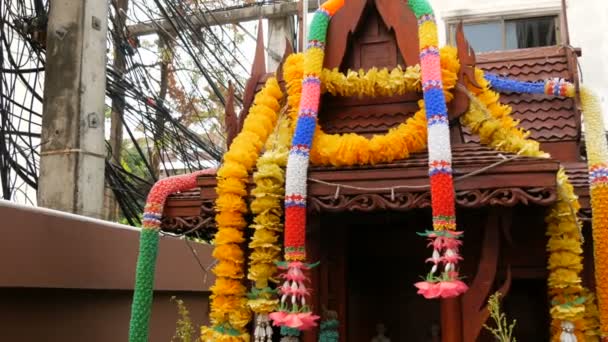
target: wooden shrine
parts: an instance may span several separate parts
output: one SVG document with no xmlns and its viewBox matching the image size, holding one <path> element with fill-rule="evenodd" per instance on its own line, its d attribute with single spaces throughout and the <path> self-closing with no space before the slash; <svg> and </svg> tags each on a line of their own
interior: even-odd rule
<svg viewBox="0 0 608 342">
<path fill-rule="evenodd" d="M 468 98 L 457 91 L 449 109 L 452 134 L 454 172 L 459 229 L 466 231 L 461 271 L 471 289 L 459 299 L 429 301 L 417 295 L 413 284 L 425 271 L 422 261 L 427 255 L 423 238 L 414 233 L 431 226 L 430 193 L 426 190 L 391 188 L 401 184 L 421 186 L 429 184 L 426 152 L 415 154 L 406 160 L 366 167 L 310 167 L 308 188 L 309 218 L 307 237 L 310 260 L 321 261 L 320 266 L 312 271 L 313 305 L 319 310 L 323 307 L 338 312 L 341 341 L 369 342 L 378 323 L 384 324 L 391 341 L 437 341 L 437 327 L 442 342 L 493 341 L 482 327 L 489 316 L 485 307 L 488 296 L 498 290 L 505 294 L 504 307 L 507 315 L 517 319 L 516 337 L 522 341 L 549 341 L 549 323 L 544 219 L 546 208 L 556 201 L 556 174 L 561 162 L 566 168 L 584 207 L 579 214 L 588 221 L 589 209 L 587 166 L 580 154 L 581 118 L 578 100 L 531 95 L 503 94 L 503 102 L 512 106 L 514 115 L 554 159 L 518 158 L 483 147 L 457 120 L 468 106 Z M 324 67 L 351 70 L 416 65 L 418 61 L 417 21 L 405 3 L 392 0 L 352 0 L 331 20 Z M 457 43 L 461 69 L 458 81 L 471 80 L 474 67 L 531 81 L 559 75 L 577 84 L 576 50 L 558 46 L 481 54 L 476 56 L 469 47 L 463 33 L 459 29 Z M 422 94 L 411 93 L 401 96 L 378 98 L 349 98 L 324 95 L 318 120 L 328 133 L 354 132 L 368 136 L 385 132 L 414 113 Z M 207 175 L 198 178 L 199 189 L 171 196 L 166 206 L 163 230 L 175 232 L 198 232 L 203 236 L 213 236 L 216 177 Z M 227 111 L 229 140 L 235 136 L 255 94 L 268 76 L 265 66 L 262 36 L 260 31 L 256 58 L 244 99 L 244 107 L 239 120 L 229 104 Z M 584 280 L 587 286 L 593 287 L 591 246 L 587 242 Z M 317 341 L 314 331 L 304 335 L 304 342 Z M 381 189 L 373 192 L 356 188 Z M 477 170 L 483 171 L 461 179 Z"/>
</svg>

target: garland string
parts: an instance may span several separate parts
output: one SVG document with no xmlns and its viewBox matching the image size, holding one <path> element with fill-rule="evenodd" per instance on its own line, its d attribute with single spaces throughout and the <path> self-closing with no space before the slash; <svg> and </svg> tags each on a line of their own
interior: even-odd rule
<svg viewBox="0 0 608 342">
<path fill-rule="evenodd" d="M 441 75 L 440 54 L 438 44 L 437 26 L 432 8 L 427 0 L 411 0 L 407 3 L 418 19 L 418 33 L 419 43 L 422 87 L 427 119 L 427 128 L 429 173 L 431 188 L 431 200 L 433 219 L 433 230 L 419 234 L 427 237 L 430 241 L 429 245 L 433 247 L 432 257 L 426 260 L 434 264 L 424 280 L 415 284 L 418 289 L 418 293 L 427 298 L 450 298 L 458 296 L 468 289 L 467 285 L 460 280 L 457 265 L 462 258 L 459 254 L 459 249 L 461 245 L 462 231 L 456 231 L 456 224 L 454 190 L 452 175 L 452 162 L 449 127 L 446 102 Z"/>
<path fill-rule="evenodd" d="M 234 342 L 249 341 L 249 335 L 245 329 L 252 316 L 247 306 L 246 289 L 243 283 L 244 273 L 244 253 L 240 245 L 245 241 L 243 229 L 247 226 L 244 215 L 248 210 L 244 198 L 247 194 L 246 185 L 249 173 L 253 168 L 266 141 L 276 126 L 282 93 L 276 78 L 272 77 L 267 80 L 262 90 L 256 95 L 254 102 L 244 122 L 242 130 L 233 141 L 223 158 L 223 163 L 217 173 L 216 222 L 218 229 L 214 239 L 213 256 L 219 261 L 213 271 L 216 276 L 216 282 L 211 288 L 211 306 L 210 319 L 213 326 L 201 328 L 201 338 L 203 342 Z"/>
<path fill-rule="evenodd" d="M 308 166 L 310 148 L 315 128 L 320 99 L 321 89 L 320 75 L 322 70 L 327 31 L 330 19 L 344 4 L 344 0 L 328 0 L 316 12 L 312 21 L 308 39 L 308 48 L 304 56 L 304 78 L 302 82 L 302 95 L 299 106 L 298 118 L 290 152 L 288 158 L 286 174 L 285 207 L 285 262 L 279 264 L 279 268 L 286 271 L 283 275 L 285 282 L 279 289 L 281 298 L 279 310 L 269 315 L 276 325 L 299 330 L 306 330 L 316 325 L 318 316 L 312 314 L 306 298 L 309 294 L 306 284 L 307 278 L 304 272 L 314 265 L 306 264 L 306 243 L 305 239 L 306 229 L 306 178 Z"/>
<path fill-rule="evenodd" d="M 191 189 L 197 187 L 196 178 L 200 175 L 214 173 L 214 168 L 185 175 L 175 176 L 160 180 L 154 184 L 148 195 L 144 210 L 142 228 L 140 234 L 139 252 L 137 262 L 129 332 L 129 342 L 148 342 L 149 324 L 152 308 L 155 271 L 158 252 L 159 236 L 163 211 L 166 200 L 170 194 Z"/>
<path fill-rule="evenodd" d="M 270 288 L 269 282 L 276 283 L 276 263 L 280 260 L 281 246 L 279 235 L 283 231 L 282 218 L 283 210 L 282 203 L 285 179 L 284 170 L 286 166 L 290 140 L 292 136 L 289 117 L 286 113 L 281 113 L 275 131 L 268 140 L 264 154 L 257 161 L 257 170 L 253 176 L 255 186 L 251 193 L 253 199 L 250 205 L 251 212 L 255 215 L 251 227 L 254 231 L 249 247 L 251 251 L 248 272 L 248 278 L 254 282 L 249 296 L 248 305 L 256 316 L 256 325 L 254 331 L 254 342 L 271 342 L 273 334 L 269 314 L 277 308 L 278 300 L 275 295 L 275 291 Z"/>
</svg>

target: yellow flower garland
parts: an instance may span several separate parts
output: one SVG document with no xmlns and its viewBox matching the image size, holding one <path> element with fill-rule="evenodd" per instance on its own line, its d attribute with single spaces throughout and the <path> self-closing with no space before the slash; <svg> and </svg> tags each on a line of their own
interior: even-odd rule
<svg viewBox="0 0 608 342">
<path fill-rule="evenodd" d="M 426 147 L 426 119 L 423 101 L 419 101 L 420 110 L 405 122 L 393 128 L 383 135 L 377 135 L 369 139 L 357 134 L 327 134 L 317 125 L 310 155 L 311 162 L 316 165 L 360 165 L 384 163 L 409 157 L 410 153 L 421 151 Z M 354 96 L 383 96 L 403 94 L 408 91 L 420 91 L 420 73 L 419 66 L 413 66 L 403 71 L 399 67 L 390 71 L 373 69 L 367 72 L 349 72 L 345 75 L 340 73 L 336 70 L 323 70 L 321 77 L 323 90 L 335 95 Z M 301 83 L 303 72 L 302 59 L 299 55 L 287 59 L 285 65 L 285 80 L 288 84 L 288 95 L 291 115 L 297 115 L 301 89 L 295 86 L 290 89 L 289 85 Z M 457 50 L 452 47 L 443 47 L 441 51 L 442 77 L 447 102 L 453 98 L 451 91 L 455 86 L 460 65 L 457 58 Z M 401 81 L 397 80 L 397 76 L 402 77 Z"/>
<path fill-rule="evenodd" d="M 552 299 L 551 315 L 552 319 L 552 341 L 559 341 L 562 320 L 574 323 L 577 341 L 584 341 L 585 334 L 593 335 L 593 327 L 585 313 L 585 305 L 592 305 L 593 298 L 586 296 L 581 285 L 580 273 L 583 267 L 582 258 L 580 223 L 575 213 L 579 210 L 578 200 L 563 168 L 557 173 L 558 200 L 546 217 L 548 241 L 547 248 L 549 255 L 548 268 L 550 272 L 548 280 L 549 292 Z M 483 71 L 478 69 L 475 74 L 481 90 L 469 85 L 471 104 L 466 114 L 461 118 L 461 122 L 479 136 L 482 143 L 493 147 L 498 150 L 534 157 L 549 157 L 549 155 L 541 151 L 539 143 L 527 138 L 530 134 L 517 127 L 517 122 L 510 116 L 511 107 L 500 104 L 498 94 L 489 89 L 489 85 L 483 76 Z"/>
<path fill-rule="evenodd" d="M 279 102 L 283 96 L 276 78 L 270 78 L 255 99 L 241 131 L 224 156 L 224 161 L 217 174 L 218 180 L 216 206 L 216 220 L 218 231 L 214 240 L 215 247 L 212 255 L 219 261 L 213 271 L 217 277 L 215 283 L 211 288 L 211 310 L 210 317 L 213 327 L 201 327 L 201 341 L 232 342 L 249 341 L 249 334 L 245 331 L 252 315 L 247 307 L 246 289 L 242 282 L 244 275 L 244 254 L 239 245 L 245 241 L 243 230 L 246 226 L 244 215 L 247 211 L 247 206 L 243 197 L 247 195 L 246 186 L 248 175 L 254 166 L 261 150 L 269 135 L 273 132 L 277 119 L 277 113 L 280 107 Z"/>
<path fill-rule="evenodd" d="M 253 179 L 256 187 L 250 192 L 254 198 L 250 205 L 251 211 L 255 216 L 250 227 L 255 230 L 249 245 L 251 251 L 248 278 L 254 282 L 253 298 L 249 298 L 248 305 L 255 314 L 267 314 L 275 310 L 279 300 L 273 297 L 269 287 L 269 281 L 278 282 L 274 278 L 277 272 L 276 262 L 280 261 L 280 255 L 282 250 L 279 236 L 283 229 L 282 217 L 283 211 L 282 202 L 285 191 L 285 172 L 291 139 L 290 120 L 287 114 L 282 114 L 279 119 L 276 130 L 266 144 L 266 151 L 259 159 L 257 163 L 257 170 L 254 174 Z"/>
</svg>

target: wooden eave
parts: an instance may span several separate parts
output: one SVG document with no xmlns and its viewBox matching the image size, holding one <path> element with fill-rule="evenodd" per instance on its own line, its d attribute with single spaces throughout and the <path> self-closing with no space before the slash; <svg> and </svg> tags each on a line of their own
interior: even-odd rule
<svg viewBox="0 0 608 342">
<path fill-rule="evenodd" d="M 416 153 L 406 160 L 402 160 L 387 164 L 353 167 L 310 167 L 308 189 L 309 210 L 313 211 L 334 212 L 366 212 L 387 210 L 402 211 L 430 207 L 430 193 L 428 189 L 429 179 L 426 153 Z M 514 157 L 510 154 L 502 154 L 475 144 L 463 144 L 453 147 L 453 154 L 456 200 L 457 206 L 463 208 L 477 208 L 487 206 L 514 206 L 519 204 L 547 206 L 555 202 L 557 197 L 555 176 L 560 166 L 556 160 L 524 157 L 507 160 L 500 165 L 494 166 L 497 162 Z M 208 228 L 213 226 L 216 179 L 215 175 L 205 175 L 198 178 L 199 189 L 171 196 L 165 208 L 164 230 L 178 232 Z M 463 179 L 458 178 L 475 172 L 479 172 Z M 397 188 L 406 185 L 414 188 Z"/>
</svg>

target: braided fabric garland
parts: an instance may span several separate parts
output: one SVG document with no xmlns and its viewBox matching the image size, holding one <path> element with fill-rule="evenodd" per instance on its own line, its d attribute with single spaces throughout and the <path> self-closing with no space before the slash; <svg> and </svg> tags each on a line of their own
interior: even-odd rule
<svg viewBox="0 0 608 342">
<path fill-rule="evenodd" d="M 553 78 L 538 82 L 528 82 L 515 80 L 489 73 L 485 73 L 484 76 L 492 88 L 500 92 L 509 92 L 533 94 L 541 94 L 566 97 L 573 97 L 575 93 L 575 87 L 572 83 L 560 78 Z"/>
<path fill-rule="evenodd" d="M 148 195 L 143 216 L 143 225 L 140 235 L 139 253 L 137 262 L 135 286 L 132 304 L 129 337 L 129 342 L 148 342 L 149 326 L 153 296 L 155 270 L 159 241 L 159 235 L 163 210 L 167 197 L 173 193 L 187 190 L 197 187 L 196 179 L 199 175 L 216 172 L 213 168 L 188 174 L 163 179 L 155 183 Z"/>
<path fill-rule="evenodd" d="M 594 245 L 594 253 L 596 288 L 600 318 L 600 332 L 602 341 L 608 341 L 608 145 L 605 134 L 603 116 L 598 98 L 588 89 L 583 87 L 580 92 L 586 130 L 585 135 L 589 173 L 590 190 L 592 213 L 592 230 Z"/>
<path fill-rule="evenodd" d="M 279 289 L 281 296 L 280 309 L 270 315 L 275 325 L 302 330 L 306 330 L 316 325 L 317 316 L 313 315 L 305 299 L 309 294 L 306 284 L 307 278 L 303 272 L 312 266 L 305 263 L 306 259 L 305 241 L 306 219 L 306 181 L 310 149 L 315 129 L 320 100 L 321 86 L 320 76 L 322 70 L 327 31 L 330 19 L 344 4 L 344 0 L 329 0 L 319 7 L 312 21 L 308 41 L 308 48 L 304 57 L 304 78 L 302 82 L 302 94 L 296 127 L 288 160 L 286 173 L 285 210 L 285 262 L 280 264 L 279 268 L 287 271 L 283 275 L 285 282 Z"/>
<path fill-rule="evenodd" d="M 462 232 L 455 231 L 456 225 L 454 191 L 452 176 L 452 168 L 450 138 L 446 101 L 443 91 L 437 29 L 433 10 L 427 0 L 410 0 L 408 4 L 418 20 L 418 29 L 422 86 L 427 118 L 429 171 L 431 187 L 431 196 L 433 219 L 433 231 L 427 231 L 421 235 L 428 237 L 433 248 L 432 257 L 426 260 L 434 265 L 424 281 L 414 284 L 418 289 L 418 293 L 427 298 L 448 298 L 457 296 L 465 292 L 468 288 L 459 278 L 457 265 L 461 258 L 458 251 L 461 243 Z M 444 266 L 438 277 L 436 273 L 440 265 Z"/>
</svg>

